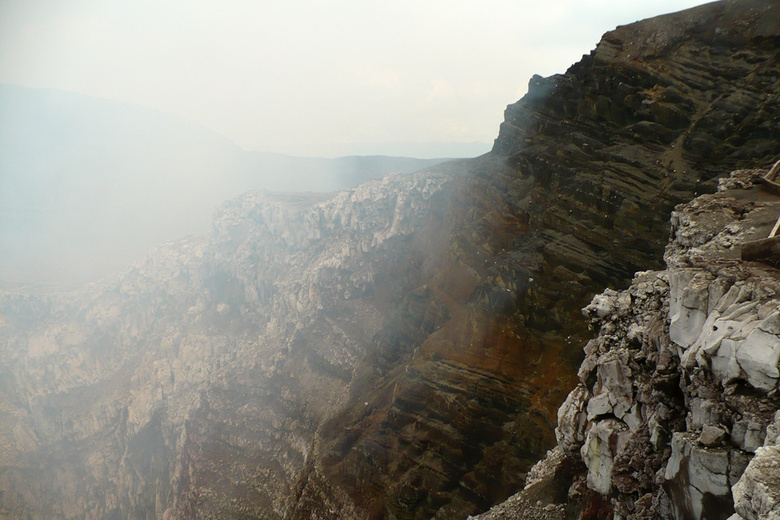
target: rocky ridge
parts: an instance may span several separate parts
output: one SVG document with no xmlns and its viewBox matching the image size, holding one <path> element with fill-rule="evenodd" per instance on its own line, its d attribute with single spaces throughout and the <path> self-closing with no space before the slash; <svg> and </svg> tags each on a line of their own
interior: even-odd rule
<svg viewBox="0 0 780 520">
<path fill-rule="evenodd" d="M 294 487 L 309 454 L 314 428 L 346 398 L 344 381 L 349 379 L 364 349 L 385 319 L 377 307 L 366 305 L 361 296 L 376 289 L 377 266 L 409 232 L 431 218 L 429 199 L 438 195 L 449 178 L 432 172 L 424 175 L 386 177 L 324 201 L 322 196 L 250 193 L 222 207 L 210 239 L 191 238 L 164 246 L 120 279 L 86 288 L 74 298 L 3 295 L 4 361 L 4 466 L 3 513 L 13 518 L 25 512 L 40 517 L 135 515 L 182 516 L 217 514 L 226 505 L 212 504 L 212 490 L 200 491 L 210 469 L 199 450 L 204 449 L 201 428 L 209 430 L 212 422 L 243 423 L 232 439 L 219 439 L 234 450 L 235 479 L 252 479 L 259 485 Z M 283 516 L 294 493 L 260 489 L 257 494 L 284 498 L 270 507 Z M 253 509 L 264 512 L 268 504 L 260 499 Z M 185 494 L 188 502 L 178 512 L 180 497 Z M 238 401 L 242 407 L 240 417 L 232 416 Z M 290 438 L 288 443 L 273 442 L 282 434 Z M 42 457 L 50 459 L 46 466 L 37 467 Z M 366 259 L 367 249 L 374 251 L 373 261 Z M 256 457 L 252 468 L 244 457 Z M 112 478 L 113 468 L 125 468 Z"/>
<path fill-rule="evenodd" d="M 250 193 L 225 205 L 210 236 L 168 244 L 120 278 L 71 294 L 40 296 L 4 293 L 0 305 L 3 364 L 0 370 L 1 436 L 0 515 L 39 518 L 460 518 L 482 511 L 522 487 L 527 471 L 554 443 L 557 408 L 575 384 L 589 325 L 578 310 L 606 285 L 625 287 L 635 271 L 659 264 L 671 207 L 714 185 L 740 158 L 765 166 L 780 157 L 778 139 L 777 3 L 744 1 L 717 3 L 609 32 L 595 51 L 564 74 L 545 80 L 535 78 L 529 95 L 509 107 L 492 154 L 409 176 L 395 176 L 332 196 Z M 649 38 L 657 32 L 664 42 L 652 52 L 634 54 L 633 33 Z"/>
<path fill-rule="evenodd" d="M 605 34 L 595 49 L 563 74 L 531 78 L 528 94 L 518 102 L 508 106 L 493 151 L 507 157 L 509 164 L 538 181 L 525 210 L 544 227 L 547 253 L 564 263 L 575 258 L 601 286 L 625 286 L 635 271 L 648 268 L 662 256 L 669 213 L 674 205 L 689 200 L 695 194 L 714 191 L 716 179 L 737 168 L 753 166 L 757 158 L 774 162 L 779 153 L 776 136 L 780 105 L 776 59 L 779 6 L 777 2 L 724 1 L 623 26 Z"/>
<path fill-rule="evenodd" d="M 578 373 L 580 381 L 558 411 L 557 446 L 535 469 L 544 476 L 528 481 L 523 492 L 495 510 L 475 518 L 551 518 L 544 511 L 553 511 L 561 518 L 607 518 L 744 519 L 773 518 L 780 513 L 778 428 L 780 424 L 780 271 L 770 266 L 739 259 L 740 243 L 766 237 L 780 213 L 780 197 L 763 192 L 752 183 L 765 171 L 743 170 L 722 181 L 717 194 L 705 195 L 676 208 L 672 215 L 672 238 L 666 250 L 667 270 L 640 272 L 626 291 L 605 291 L 582 310 L 599 330 L 598 336 L 585 345 L 586 356 Z M 528 497 L 540 497 L 539 506 Z M 557 497 L 548 490 L 559 488 Z"/>
</svg>

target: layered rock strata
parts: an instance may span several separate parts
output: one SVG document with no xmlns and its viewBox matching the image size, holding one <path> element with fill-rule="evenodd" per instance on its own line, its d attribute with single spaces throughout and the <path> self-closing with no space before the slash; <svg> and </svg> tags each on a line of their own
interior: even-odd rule
<svg viewBox="0 0 780 520">
<path fill-rule="evenodd" d="M 535 76 L 529 83 L 529 92 L 522 100 L 508 107 L 493 149 L 525 176 L 531 176 L 538 182 L 526 209 L 533 219 L 544 225 L 548 250 L 564 262 L 587 259 L 588 272 L 604 286 L 626 284 L 635 270 L 647 268 L 661 257 L 669 212 L 675 204 L 691 199 L 693 194 L 715 191 L 714 179 L 733 170 L 755 164 L 756 159 L 774 161 L 780 153 L 776 137 L 780 100 L 776 54 L 780 32 L 780 5 L 774 1 L 724 1 L 623 26 L 605 34 L 596 49 L 564 73 L 545 78 Z M 658 256 L 647 255 L 648 248 Z"/>
<path fill-rule="evenodd" d="M 127 274 L 73 294 L 46 296 L 3 294 L 0 302 L 2 363 L 0 370 L 0 515 L 37 518 L 461 518 L 484 510 L 522 487 L 526 472 L 554 443 L 557 407 L 576 384 L 582 344 L 590 334 L 580 310 L 603 286 L 625 287 L 636 270 L 659 265 L 670 209 L 697 191 L 714 190 L 714 178 L 727 173 L 740 154 L 766 166 L 779 158 L 778 124 L 777 3 L 743 1 L 718 3 L 609 32 L 597 49 L 565 74 L 534 82 L 529 94 L 508 110 L 492 154 L 409 176 L 394 176 L 331 196 L 250 193 L 225 205 L 209 237 L 187 239 L 165 246 Z M 613 407 L 594 442 L 599 447 L 638 412 L 603 397 L 596 411 Z M 571 470 L 552 471 L 559 481 Z"/>
<path fill-rule="evenodd" d="M 780 272 L 776 267 L 739 260 L 740 243 L 766 237 L 780 213 L 780 198 L 752 185 L 762 171 L 738 171 L 722 183 L 719 192 L 678 207 L 672 215 L 672 239 L 666 251 L 667 270 L 640 272 L 626 291 L 605 291 L 582 310 L 599 329 L 599 335 L 585 346 L 586 355 L 578 374 L 580 381 L 559 410 L 557 430 L 558 448 L 539 465 L 545 486 L 569 487 L 566 497 L 545 494 L 543 505 L 564 510 L 568 518 L 593 518 L 758 519 L 780 514 L 780 486 L 778 432 L 780 417 Z M 498 511 L 478 518 L 528 518 L 529 510 L 509 504 L 504 506 L 507 516 L 498 516 Z M 529 480 L 526 489 L 513 503 L 522 503 L 541 484 Z"/>
</svg>

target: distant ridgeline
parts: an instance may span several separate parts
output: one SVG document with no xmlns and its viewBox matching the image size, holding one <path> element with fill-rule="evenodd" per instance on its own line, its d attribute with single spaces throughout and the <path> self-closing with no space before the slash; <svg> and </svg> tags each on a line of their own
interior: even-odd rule
<svg viewBox="0 0 780 520">
<path fill-rule="evenodd" d="M 718 178 L 736 168 L 767 167 L 780 158 L 778 44 L 780 17 L 776 1 L 719 2 L 621 27 L 606 34 L 596 49 L 562 75 L 532 79 L 528 95 L 508 108 L 492 153 L 479 158 L 439 164 L 413 174 L 383 177 L 332 195 L 247 193 L 223 205 L 214 217 L 211 234 L 164 245 L 123 276 L 68 294 L 42 296 L 5 292 L 0 297 L 0 379 L 0 513 L 9 517 L 82 518 L 459 519 L 485 510 L 522 488 L 528 471 L 554 444 L 558 408 L 576 384 L 590 325 L 579 310 L 606 287 L 626 288 L 636 270 L 661 268 L 672 207 L 701 193 L 714 191 Z"/>
<path fill-rule="evenodd" d="M 292 157 L 270 153 L 247 152 L 223 137 L 204 128 L 152 109 L 60 91 L 0 85 L 0 250 L 0 283 L 7 287 L 20 284 L 69 287 L 123 270 L 146 254 L 153 245 L 193 233 L 207 233 L 217 205 L 250 189 L 327 192 L 348 188 L 392 172 L 412 172 L 442 161 L 380 156 L 330 159 Z"/>
</svg>

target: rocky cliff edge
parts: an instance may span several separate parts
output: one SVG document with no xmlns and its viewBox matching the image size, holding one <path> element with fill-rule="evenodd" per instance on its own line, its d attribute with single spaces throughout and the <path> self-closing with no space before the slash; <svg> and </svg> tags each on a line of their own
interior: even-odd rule
<svg viewBox="0 0 780 520">
<path fill-rule="evenodd" d="M 2 294 L 0 302 L 0 516 L 42 518 L 174 518 L 375 519 L 461 518 L 485 510 L 520 488 L 530 467 L 555 443 L 556 410 L 575 383 L 588 323 L 579 311 L 603 286 L 625 287 L 637 269 L 659 268 L 671 208 L 716 185 L 714 180 L 737 167 L 770 165 L 780 157 L 777 47 L 780 24 L 778 1 L 723 1 L 609 32 L 596 49 L 563 75 L 533 79 L 529 94 L 509 107 L 493 152 L 475 160 L 439 166 L 426 174 L 392 177 L 321 201 L 302 195 L 249 194 L 225 205 L 211 237 L 165 246 L 118 280 L 58 297 Z M 671 43 L 635 57 L 633 33 Z"/>
<path fill-rule="evenodd" d="M 557 447 L 530 472 L 525 490 L 477 519 L 486 520 L 524 518 L 727 519 L 748 520 L 780 518 L 780 270 L 767 264 L 740 260 L 741 244 L 767 237 L 780 212 L 780 197 L 769 194 L 754 184 L 763 171 L 741 170 L 722 180 L 717 193 L 702 196 L 677 207 L 672 215 L 672 236 L 665 255 L 667 270 L 639 272 L 626 291 L 606 290 L 582 310 L 600 332 L 584 348 L 586 356 L 578 373 L 580 381 L 558 411 Z"/>
</svg>

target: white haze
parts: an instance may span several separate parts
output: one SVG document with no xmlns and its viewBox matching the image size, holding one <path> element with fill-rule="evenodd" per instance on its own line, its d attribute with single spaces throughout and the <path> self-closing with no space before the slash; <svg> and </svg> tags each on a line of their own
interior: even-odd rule
<svg viewBox="0 0 780 520">
<path fill-rule="evenodd" d="M 4 0 L 0 3 L 0 282 L 70 286 L 124 269 L 156 243 L 191 233 L 206 233 L 216 205 L 248 189 L 326 191 L 345 188 L 391 171 L 413 171 L 431 163 L 385 159 L 293 159 L 268 152 L 311 157 L 384 154 L 420 157 L 475 156 L 488 151 L 497 133 L 505 105 L 521 98 L 531 75 L 560 73 L 595 46 L 602 33 L 624 23 L 702 3 L 694 0 L 644 2 L 604 0 L 525 1 L 404 1 L 389 3 L 337 0 L 329 2 L 224 0 L 218 1 Z"/>
<path fill-rule="evenodd" d="M 329 159 L 301 158 L 245 151 L 215 132 L 150 109 L 61 91 L 0 85 L 0 282 L 31 283 L 60 286 L 93 280 L 121 269 L 142 256 L 154 244 L 193 233 L 207 233 L 214 209 L 223 201 L 250 189 L 261 188 L 278 191 L 330 191 L 351 187 L 363 181 L 395 171 L 415 171 L 437 161 L 379 157 Z"/>
<path fill-rule="evenodd" d="M 419 143 L 481 142 L 485 151 L 494 139 L 504 106 L 524 94 L 529 77 L 562 72 L 596 44 L 602 33 L 620 24 L 705 3 L 699 0 L 555 0 L 544 2 L 525 0 L 402 0 L 394 2 L 367 2 L 360 0 L 305 1 L 231 0 L 5 0 L 0 3 L 0 83 L 60 89 L 147 106 L 190 120 L 224 135 L 245 149 L 313 156 L 415 152 L 430 157 Z"/>
</svg>

